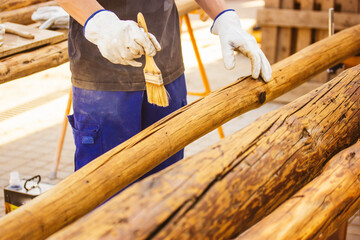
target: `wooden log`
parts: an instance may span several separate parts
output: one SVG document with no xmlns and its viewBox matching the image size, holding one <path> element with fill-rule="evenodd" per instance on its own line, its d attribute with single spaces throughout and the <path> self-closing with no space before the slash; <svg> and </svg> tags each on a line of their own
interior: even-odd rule
<svg viewBox="0 0 360 240">
<path fill-rule="evenodd" d="M 341 152 L 332 158 L 323 169 L 322 174 L 308 184 L 273 212 L 236 239 L 237 240 L 259 240 L 316 239 L 325 239 L 333 233 L 340 225 L 348 220 L 360 207 L 360 186 L 358 177 L 360 174 L 360 140 L 358 143 Z"/>
<path fill-rule="evenodd" d="M 1 239 L 37 239 L 46 237 L 90 211 L 114 194 L 132 182 L 193 141 L 216 128 L 231 119 L 241 114 L 257 107 L 300 85 L 313 75 L 327 68 L 360 51 L 360 25 L 341 32 L 331 37 L 313 45 L 274 65 L 272 81 L 267 84 L 260 80 L 255 80 L 249 77 L 240 79 L 232 84 L 216 91 L 201 99 L 180 109 L 154 124 L 132 138 L 96 159 L 68 177 L 51 189 L 15 211 L 0 219 Z M 154 143 L 159 147 L 154 147 Z M 21 227 L 22 231 L 17 231 Z"/>
<path fill-rule="evenodd" d="M 26 7 L 13 10 L 9 11 L 0 12 L 0 22 L 10 22 L 22 24 L 26 25 L 28 24 L 35 23 L 31 20 L 31 16 L 35 10 L 36 11 L 39 7 L 48 6 L 55 6 L 58 4 L 54 1 L 50 1 L 46 2 L 32 5 Z"/>
<path fill-rule="evenodd" d="M 311 28 L 327 30 L 328 28 L 328 13 L 324 11 L 325 12 L 315 11 L 304 11 L 284 9 L 259 9 L 258 12 L 257 20 L 260 25 L 265 27 L 270 26 L 293 27 L 302 28 L 306 28 L 311 29 Z M 346 28 L 351 27 L 360 23 L 360 14 L 348 13 L 343 13 L 335 12 L 334 16 L 335 26 L 335 30 L 342 30 Z"/>
<path fill-rule="evenodd" d="M 114 198 L 109 202 L 53 236 L 51 240 L 70 239 L 230 239 L 255 223 L 274 209 L 318 174 L 326 161 L 333 155 L 356 141 L 360 136 L 360 65 L 344 73 L 328 84 L 324 85 L 292 103 L 265 115 L 244 129 L 206 149 L 200 153 L 184 160 L 168 170 L 140 182 Z M 266 239 L 260 237 L 254 238 L 255 234 L 247 239 Z M 285 239 L 303 239 L 290 237 Z"/>
<path fill-rule="evenodd" d="M 0 8 L 0 12 L 12 10 L 21 8 L 26 7 L 31 5 L 40 3 L 50 1 L 48 0 L 2 0 L 1 3 Z"/>
<path fill-rule="evenodd" d="M 45 70 L 52 67 L 55 67 L 68 61 L 68 47 L 67 40 L 59 43 L 43 47 L 36 50 L 27 52 L 0 60 L 0 84 L 22 77 L 27 76 L 40 71 Z"/>
</svg>

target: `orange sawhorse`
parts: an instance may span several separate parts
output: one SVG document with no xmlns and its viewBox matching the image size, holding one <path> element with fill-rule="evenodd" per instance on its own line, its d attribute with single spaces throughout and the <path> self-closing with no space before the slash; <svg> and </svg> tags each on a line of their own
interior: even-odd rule
<svg viewBox="0 0 360 240">
<path fill-rule="evenodd" d="M 198 93 L 194 92 L 188 92 L 188 95 L 191 95 L 203 97 L 211 93 L 211 91 L 208 79 L 205 70 L 204 66 L 202 62 L 193 31 L 190 21 L 189 15 L 187 14 L 186 14 L 180 18 L 180 24 L 184 18 L 191 41 L 197 61 L 202 80 L 205 90 L 206 91 Z M 201 15 L 200 17 L 204 22 L 207 18 L 204 13 L 203 10 L 198 10 L 194 12 Z M 224 134 L 222 126 L 221 126 L 217 129 L 221 139 L 224 138 Z"/>
</svg>

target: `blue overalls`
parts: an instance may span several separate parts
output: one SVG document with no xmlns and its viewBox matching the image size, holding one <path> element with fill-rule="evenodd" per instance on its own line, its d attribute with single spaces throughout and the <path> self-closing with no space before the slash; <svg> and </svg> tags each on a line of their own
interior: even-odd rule
<svg viewBox="0 0 360 240">
<path fill-rule="evenodd" d="M 120 144 L 167 115 L 187 104 L 186 97 L 187 93 L 184 75 L 182 75 L 171 83 L 165 86 L 170 95 L 168 107 L 160 107 L 148 103 L 147 98 L 146 91 L 131 91 L 127 92 L 119 91 L 103 91 L 89 90 L 73 87 L 73 115 L 67 116 L 72 127 L 76 147 L 75 156 L 75 171 L 79 169 L 94 159 Z M 181 150 L 142 177 L 143 178 L 161 170 L 183 158 L 183 150 Z"/>
</svg>

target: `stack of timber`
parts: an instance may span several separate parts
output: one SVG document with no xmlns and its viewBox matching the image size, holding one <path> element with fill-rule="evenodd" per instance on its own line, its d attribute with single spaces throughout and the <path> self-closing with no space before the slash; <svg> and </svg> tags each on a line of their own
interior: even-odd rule
<svg viewBox="0 0 360 240">
<path fill-rule="evenodd" d="M 0 84 L 4 83 L 23 77 L 45 70 L 49 68 L 58 66 L 69 61 L 67 41 L 64 41 L 59 43 L 48 45 L 21 53 L 10 56 L 11 57 L 0 58 Z M 38 0 L 28 0 L 24 1 L 14 0 L 7 0 L 5 5 L 0 6 L 4 11 L 0 13 L 0 22 L 12 22 L 26 25 L 34 23 L 31 19 L 32 13 L 42 6 L 53 6 L 58 4 L 54 1 Z M 186 14 L 199 8 L 198 4 L 193 0 L 175 0 L 180 16 Z"/>
<path fill-rule="evenodd" d="M 326 161 L 343 149 L 355 143 L 360 136 L 360 65 L 343 73 L 335 79 L 292 103 L 280 109 L 265 115 L 244 129 L 208 148 L 198 154 L 183 160 L 170 168 L 136 184 L 78 221 L 48 238 L 54 240 L 71 239 L 230 239 L 250 227 L 268 214 L 320 173 Z M 297 220 L 305 225 L 303 232 L 313 231 L 309 238 L 294 238 L 289 234 L 287 239 L 310 239 L 323 226 L 316 220 L 323 219 L 324 227 L 331 227 L 332 220 L 341 221 L 360 207 L 358 176 L 360 169 L 360 162 L 353 159 L 356 154 L 360 154 L 359 148 L 355 153 L 352 148 L 347 152 L 350 158 L 344 160 L 338 156 L 330 164 L 330 170 L 326 168 L 321 178 L 307 188 L 306 196 L 313 197 L 304 203 L 316 215 L 316 210 L 321 211 L 315 204 L 309 204 L 310 200 L 318 200 L 320 207 L 327 207 L 326 211 L 320 213 L 314 221 L 319 227 L 308 223 L 312 215 L 299 219 L 293 215 L 293 222 Z M 281 226 L 285 229 L 292 222 L 284 219 Z M 279 239 L 257 237 L 255 233 L 246 239 Z M 322 186 L 324 179 L 332 182 L 331 186 Z M 318 190 L 317 194 L 309 193 L 309 189 L 313 191 Z M 330 188 L 341 189 L 332 193 Z M 298 208 L 305 214 L 304 208 Z M 300 194 L 305 194 L 303 189 Z"/>
<path fill-rule="evenodd" d="M 329 8 L 334 8 L 335 12 L 335 30 L 341 30 L 353 26 L 360 23 L 360 1 L 356 0 L 269 0 L 265 0 L 265 9 L 258 10 L 257 20 L 262 30 L 262 48 L 270 63 L 274 63 L 302 49 L 307 46 L 328 36 L 328 12 Z M 328 79 L 328 74 L 322 73 L 315 81 L 326 82 Z"/>
<path fill-rule="evenodd" d="M 325 239 L 339 227 L 342 223 L 347 221 L 360 207 L 360 180 L 358 176 L 360 175 L 360 140 L 359 142 L 341 152 L 332 158 L 326 165 L 319 176 L 295 194 L 273 212 L 236 239 L 237 240 L 271 240 L 304 239 Z"/>
<path fill-rule="evenodd" d="M 340 32 L 332 37 L 312 45 L 296 54 L 273 65 L 273 79 L 268 83 L 248 77 L 242 78 L 230 85 L 218 90 L 199 100 L 182 108 L 146 129 L 127 141 L 96 159 L 58 184 L 56 186 L 15 211 L 0 219 L 1 239 L 40 239 L 48 236 L 91 211 L 108 198 L 132 182 L 193 141 L 233 118 L 252 109 L 256 108 L 303 83 L 312 76 L 356 52 L 360 52 L 360 25 Z M 229 144 L 223 147 L 230 150 L 224 153 L 221 148 L 215 146 L 205 161 L 221 164 L 213 168 L 208 168 L 208 163 L 201 165 L 210 172 L 197 173 L 197 167 L 191 168 L 194 172 L 192 177 L 186 173 L 182 180 L 193 178 L 202 190 L 194 186 L 195 196 L 191 189 L 185 188 L 191 192 L 183 197 L 190 196 L 190 200 L 173 202 L 183 207 L 177 213 L 181 214 L 187 206 L 197 202 L 210 187 L 226 176 L 231 178 L 230 170 L 261 142 L 275 142 L 286 137 L 294 143 L 294 148 L 289 150 L 275 147 L 274 151 L 264 152 L 259 148 L 253 160 L 264 155 L 270 157 L 276 151 L 281 151 L 276 155 L 283 158 L 273 164 L 278 164 L 292 152 L 294 156 L 301 156 L 301 152 L 310 154 L 301 165 L 290 161 L 290 169 L 293 163 L 297 167 L 294 176 L 300 180 L 307 177 L 301 174 L 315 175 L 305 169 L 307 165 L 317 170 L 325 159 L 350 144 L 357 137 L 359 124 L 352 125 L 352 121 L 359 122 L 351 103 L 359 96 L 354 87 L 359 81 L 355 81 L 346 87 L 341 84 L 330 85 L 319 93 L 315 92 L 300 103 L 309 106 L 312 110 L 311 114 L 318 117 L 301 119 L 294 117 L 307 112 L 297 105 L 291 105 L 283 116 L 282 111 L 253 125 L 244 135 L 244 140 L 237 144 L 231 143 L 232 138 L 228 138 Z M 325 93 L 334 88 L 337 94 L 348 89 L 348 93 L 335 98 Z M 287 131 L 287 125 L 295 125 L 294 134 L 277 138 Z M 292 191 L 298 190 L 301 186 L 286 185 L 283 190 L 288 194 Z M 262 169 L 263 159 L 257 164 L 248 159 L 241 164 L 249 170 L 248 164 L 253 163 Z M 265 199 L 254 198 L 252 203 L 255 209 L 259 200 L 266 203 Z M 330 126 L 339 126 L 330 128 L 337 133 L 328 135 L 325 129 Z M 281 187 L 269 195 L 279 197 Z M 172 185 L 168 185 L 171 190 L 176 190 L 177 183 L 175 179 Z M 226 157 L 222 163 L 211 159 Z M 161 217 L 168 218 L 167 214 L 161 214 L 149 222 Z M 153 148 L 154 141 L 162 148 Z M 223 229 L 230 233 L 226 227 L 235 228 L 225 224 Z M 320 124 L 316 121 L 323 117 L 324 121 Z M 122 220 L 117 218 L 116 223 L 122 224 Z M 228 210 L 238 212 L 235 207 Z M 192 165 L 198 162 L 188 160 Z M 307 102 L 314 103 L 312 108 Z M 266 189 L 259 189 L 259 194 Z M 28 226 L 17 232 L 24 225 Z M 322 151 L 316 151 L 320 146 Z M 245 217 L 251 215 L 239 214 Z M 350 37 L 354 41 L 347 41 Z M 327 143 L 321 145 L 321 141 Z M 270 172 L 263 176 L 269 176 Z"/>
</svg>

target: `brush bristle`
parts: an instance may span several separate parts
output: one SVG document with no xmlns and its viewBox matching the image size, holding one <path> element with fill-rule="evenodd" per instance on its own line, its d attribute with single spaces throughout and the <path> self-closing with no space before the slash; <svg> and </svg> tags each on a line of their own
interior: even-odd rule
<svg viewBox="0 0 360 240">
<path fill-rule="evenodd" d="M 146 88 L 148 100 L 149 103 L 154 104 L 158 106 L 165 107 L 169 106 L 168 93 L 165 88 L 164 85 L 159 85 L 147 82 L 146 83 Z"/>
</svg>

